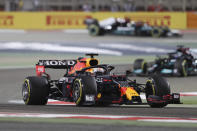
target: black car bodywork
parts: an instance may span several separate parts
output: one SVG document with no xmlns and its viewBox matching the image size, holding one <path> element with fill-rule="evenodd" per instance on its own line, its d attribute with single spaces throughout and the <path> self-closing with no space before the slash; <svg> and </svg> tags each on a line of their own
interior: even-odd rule
<svg viewBox="0 0 197 131">
<path fill-rule="evenodd" d="M 157 57 L 154 62 L 150 62 L 148 63 L 143 59 L 136 59 L 133 66 L 133 70 L 132 73 L 138 75 L 148 75 L 157 73 L 158 74 L 174 76 L 184 76 L 193 75 L 197 75 L 197 59 L 195 53 L 192 53 L 190 49 L 191 48 L 186 48 L 182 46 L 178 46 L 175 52 L 169 53 L 168 52 L 167 57 Z"/>
</svg>

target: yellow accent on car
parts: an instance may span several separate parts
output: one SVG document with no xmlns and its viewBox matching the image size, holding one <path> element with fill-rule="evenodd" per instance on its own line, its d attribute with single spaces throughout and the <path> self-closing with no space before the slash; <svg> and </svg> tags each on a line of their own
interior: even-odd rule
<svg viewBox="0 0 197 131">
<path fill-rule="evenodd" d="M 79 87 L 80 85 L 79 89 L 80 87 L 80 96 L 76 102 L 76 104 L 79 104 L 81 100 L 82 96 L 82 87 L 81 80 L 79 79 L 74 80 L 79 82 Z"/>
<path fill-rule="evenodd" d="M 185 67 L 187 61 L 185 60 L 183 60 L 182 65 L 183 69 L 182 67 L 183 75 L 186 76 L 187 76 L 187 73 Z"/>
<path fill-rule="evenodd" d="M 92 58 L 87 58 L 86 61 L 86 67 L 95 66 L 99 64 L 99 63 L 98 59 Z"/>
<path fill-rule="evenodd" d="M 154 37 L 160 37 L 162 32 L 162 30 L 158 27 L 154 27 L 151 31 L 151 35 Z M 155 32 L 155 31 L 157 31 L 156 35 Z"/>
<path fill-rule="evenodd" d="M 144 66 L 145 68 L 146 61 L 143 61 L 141 67 L 142 71 L 144 71 Z"/>
<path fill-rule="evenodd" d="M 92 23 L 89 27 L 89 34 L 93 36 L 95 36 L 99 35 L 99 27 L 97 25 L 93 24 Z M 95 32 L 93 33 L 91 33 L 92 28 Z"/>
<path fill-rule="evenodd" d="M 151 80 L 147 80 L 147 82 L 150 82 L 152 86 L 150 87 L 152 87 L 153 95 L 157 94 L 155 93 L 155 89 L 153 83 L 153 81 Z"/>
<path fill-rule="evenodd" d="M 132 96 L 139 96 L 139 94 L 132 88 L 127 88 L 126 93 L 125 94 L 128 100 L 132 100 Z"/>
<path fill-rule="evenodd" d="M 28 104 L 29 103 L 30 95 L 30 90 L 31 92 L 30 88 L 29 79 L 25 79 L 24 84 L 26 82 L 27 83 L 28 91 L 28 97 L 26 101 L 25 100 L 25 104 Z"/>
<path fill-rule="evenodd" d="M 98 93 L 97 98 L 100 99 L 101 97 L 101 93 Z"/>
</svg>

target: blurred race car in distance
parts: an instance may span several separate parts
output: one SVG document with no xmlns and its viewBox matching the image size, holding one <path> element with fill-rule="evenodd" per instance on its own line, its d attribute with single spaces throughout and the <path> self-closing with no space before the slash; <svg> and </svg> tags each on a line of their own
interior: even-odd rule
<svg viewBox="0 0 197 131">
<path fill-rule="evenodd" d="M 144 36 L 161 37 L 181 37 L 183 34 L 178 30 L 172 30 L 170 29 L 166 26 L 151 26 L 146 23 L 139 21 L 138 22 L 132 21 L 131 22 L 129 18 L 112 18 L 114 17 L 106 19 L 99 21 L 96 19 L 92 18 L 88 18 L 83 22 L 86 24 L 90 35 L 95 36 L 108 34 L 121 35 L 140 36 Z"/>
<path fill-rule="evenodd" d="M 94 105 L 106 106 L 112 104 L 117 104 L 119 105 L 124 104 L 128 105 L 137 104 L 142 104 L 142 100 L 139 93 L 145 93 L 146 95 L 147 103 L 152 107 L 157 107 L 159 108 L 164 107 L 170 104 L 180 103 L 180 94 L 176 93 L 170 94 L 170 86 L 166 79 L 162 77 L 157 76 L 153 76 L 147 80 L 148 81 L 144 84 L 137 83 L 136 80 L 132 80 L 128 79 L 126 75 L 119 75 L 111 74 L 111 71 L 115 68 L 111 65 L 99 64 L 99 60 L 93 57 L 99 54 L 87 54 L 91 58 L 86 58 L 80 57 L 75 60 L 40 60 L 36 66 L 36 70 L 37 76 L 30 76 L 26 78 L 23 84 L 22 89 L 22 96 L 25 104 L 30 105 L 43 105 L 47 104 L 48 99 L 52 99 L 64 101 L 75 102 L 77 106 Z M 65 69 L 67 73 L 63 72 L 62 78 L 58 78 L 54 80 L 51 79 L 49 74 L 47 74 L 45 70 L 46 68 L 59 69 Z"/>
<path fill-rule="evenodd" d="M 154 62 L 150 62 L 148 63 L 143 59 L 136 59 L 133 66 L 133 70 L 132 74 L 139 75 L 148 75 L 156 73 L 158 74 L 174 76 L 180 76 L 197 75 L 197 54 L 190 49 L 183 46 L 177 46 L 177 47 L 176 51 L 167 54 L 167 57 L 157 57 Z"/>
</svg>

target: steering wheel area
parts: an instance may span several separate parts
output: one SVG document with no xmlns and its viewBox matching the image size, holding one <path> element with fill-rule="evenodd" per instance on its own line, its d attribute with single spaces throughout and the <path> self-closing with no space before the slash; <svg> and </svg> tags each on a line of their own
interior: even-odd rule
<svg viewBox="0 0 197 131">
<path fill-rule="evenodd" d="M 77 73 L 81 73 L 82 74 L 88 72 L 92 73 L 90 74 L 99 75 L 106 75 L 110 74 L 110 73 L 114 68 L 114 66 L 104 64 L 100 65 L 99 65 L 87 67 L 82 69 L 83 70 L 77 71 Z"/>
</svg>

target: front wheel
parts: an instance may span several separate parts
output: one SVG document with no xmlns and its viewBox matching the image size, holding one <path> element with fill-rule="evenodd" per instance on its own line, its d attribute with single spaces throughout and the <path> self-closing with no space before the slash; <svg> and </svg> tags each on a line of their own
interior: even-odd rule
<svg viewBox="0 0 197 131">
<path fill-rule="evenodd" d="M 148 80 L 147 81 L 145 89 L 146 98 L 148 103 L 151 107 L 161 108 L 167 106 L 168 103 L 162 100 L 163 96 L 170 94 L 170 86 L 167 80 L 164 78 L 158 75 L 153 75 L 152 78 L 151 78 Z M 149 98 L 157 99 L 159 101 L 150 101 Z"/>
<path fill-rule="evenodd" d="M 184 77 L 188 76 L 188 64 L 187 60 L 183 59 L 177 59 L 176 64 L 175 62 L 175 67 L 177 70 L 177 71 L 180 75 L 180 76 Z"/>
<path fill-rule="evenodd" d="M 162 36 L 167 37 L 169 32 L 170 32 L 170 30 L 168 26 L 162 26 L 161 29 L 163 30 L 162 35 Z"/>
<path fill-rule="evenodd" d="M 162 29 L 161 29 L 157 27 L 153 27 L 153 29 L 151 31 L 151 36 L 157 38 L 161 36 L 162 34 Z"/>
<path fill-rule="evenodd" d="M 44 77 L 30 76 L 32 77 L 27 77 L 24 82 L 22 88 L 22 96 L 24 101 L 26 105 L 46 105 L 48 100 L 49 90 L 49 85 L 47 79 Z"/>
<path fill-rule="evenodd" d="M 95 78 L 91 76 L 82 76 L 81 78 L 77 78 L 73 83 L 72 94 L 73 92 L 73 99 L 77 106 L 90 105 L 94 105 L 95 103 L 95 99 L 97 92 L 97 86 Z"/>
<path fill-rule="evenodd" d="M 134 62 L 133 68 L 134 72 L 134 73 L 139 74 L 146 74 L 147 72 L 147 64 L 144 59 L 136 59 Z"/>
<path fill-rule="evenodd" d="M 89 34 L 92 36 L 99 36 L 101 34 L 101 30 L 99 26 L 100 25 L 92 24 L 88 27 Z"/>
</svg>

